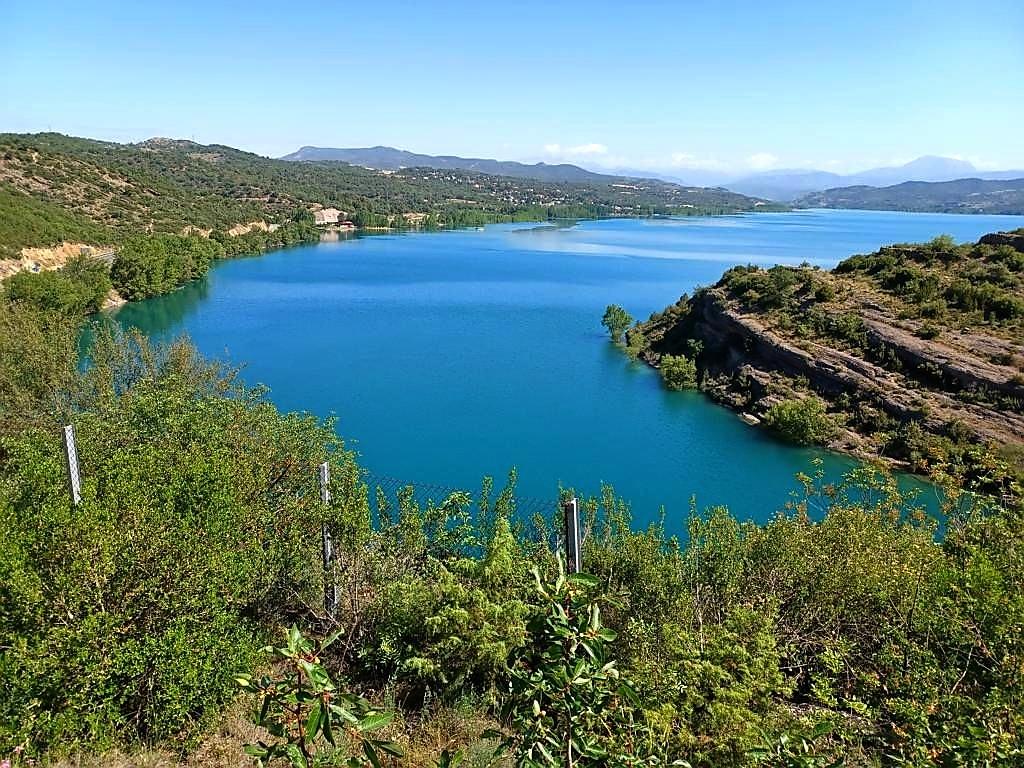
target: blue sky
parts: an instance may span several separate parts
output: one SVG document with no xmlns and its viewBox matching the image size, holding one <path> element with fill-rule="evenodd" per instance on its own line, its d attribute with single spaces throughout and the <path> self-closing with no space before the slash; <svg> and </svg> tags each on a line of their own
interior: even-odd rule
<svg viewBox="0 0 1024 768">
<path fill-rule="evenodd" d="M 923 154 L 959 155 L 987 168 L 1024 168 L 1024 4 L 1021 0 L 904 2 L 544 2 L 495 3 L 469 2 L 193 2 L 0 0 L 0 131 L 50 131 L 132 142 L 158 135 L 227 144 L 276 157 L 302 145 L 339 146 L 393 145 L 415 151 L 667 170 L 701 167 L 733 172 L 780 167 L 815 167 L 844 171 L 908 160 Z"/>
</svg>

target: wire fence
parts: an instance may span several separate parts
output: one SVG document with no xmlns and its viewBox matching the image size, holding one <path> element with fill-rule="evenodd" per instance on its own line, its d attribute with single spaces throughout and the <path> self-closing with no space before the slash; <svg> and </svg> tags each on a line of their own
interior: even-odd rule
<svg viewBox="0 0 1024 768">
<path fill-rule="evenodd" d="M 369 491 L 371 505 L 376 506 L 376 489 L 380 489 L 390 501 L 394 502 L 405 489 L 412 488 L 411 499 L 421 507 L 440 505 L 453 494 L 459 493 L 468 495 L 475 505 L 480 503 L 481 488 L 474 490 L 453 486 L 404 480 L 390 476 L 370 472 L 366 472 L 363 476 Z M 559 500 L 556 496 L 548 499 L 513 494 L 511 498 L 511 510 L 522 519 L 528 519 L 536 515 L 548 516 L 559 507 Z M 502 492 L 499 488 L 487 501 L 493 504 Z"/>
</svg>

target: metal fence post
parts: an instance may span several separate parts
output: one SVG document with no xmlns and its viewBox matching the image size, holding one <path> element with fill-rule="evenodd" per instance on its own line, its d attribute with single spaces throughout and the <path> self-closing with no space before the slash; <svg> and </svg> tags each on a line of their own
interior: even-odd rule
<svg viewBox="0 0 1024 768">
<path fill-rule="evenodd" d="M 565 518 L 566 564 L 569 573 L 579 573 L 581 569 L 581 545 L 579 519 L 578 502 L 577 498 L 573 497 L 562 504 Z"/>
<path fill-rule="evenodd" d="M 332 538 L 326 521 L 322 526 L 322 557 L 325 581 L 324 586 L 324 608 L 328 616 L 334 618 L 338 601 L 338 588 L 333 571 L 334 556 Z M 330 504 L 330 468 L 328 462 L 323 462 L 319 467 L 318 473 L 321 501 L 325 508 Z"/>
<path fill-rule="evenodd" d="M 81 484 L 74 426 L 69 424 L 63 427 L 63 441 L 69 484 L 69 489 L 72 505 L 77 506 L 81 500 Z"/>
</svg>

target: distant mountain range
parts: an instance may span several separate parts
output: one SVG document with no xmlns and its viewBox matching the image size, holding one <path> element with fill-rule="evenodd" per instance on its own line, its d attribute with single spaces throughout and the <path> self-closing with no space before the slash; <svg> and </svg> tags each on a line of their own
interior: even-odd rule
<svg viewBox="0 0 1024 768">
<path fill-rule="evenodd" d="M 842 187 L 886 187 L 907 182 L 944 182 L 970 178 L 990 180 L 1024 178 L 1024 170 L 984 172 L 979 170 L 970 162 L 951 158 L 932 156 L 923 156 L 903 165 L 877 168 L 853 174 L 843 175 L 817 170 L 777 170 L 751 175 L 743 178 L 723 181 L 723 186 L 733 191 L 779 201 L 791 201 L 811 193 Z"/>
<path fill-rule="evenodd" d="M 646 178 L 695 187 L 722 187 L 737 193 L 776 201 L 789 202 L 830 189 L 852 187 L 887 187 L 907 182 L 943 182 L 969 178 L 991 180 L 1024 178 L 1024 171 L 980 171 L 970 162 L 949 157 L 923 156 L 901 166 L 882 167 L 846 175 L 812 169 L 780 169 L 738 177 L 718 171 L 705 169 L 690 169 L 678 175 L 628 168 L 589 170 L 573 164 L 526 163 L 479 158 L 419 154 L 384 146 L 365 148 L 324 148 L 307 146 L 281 158 L 285 160 L 320 162 L 339 161 L 380 171 L 414 167 L 473 171 L 493 175 L 553 182 L 588 182 L 605 183 L 614 178 Z"/>
<path fill-rule="evenodd" d="M 435 156 L 415 153 L 384 146 L 365 148 L 325 148 L 306 146 L 280 159 L 291 161 L 320 162 L 339 161 L 358 166 L 380 170 L 398 170 L 404 168 L 422 167 L 468 171 L 515 178 L 526 178 L 549 182 L 608 182 L 609 175 L 596 173 L 571 164 L 527 164 L 511 161 L 499 161 L 491 159 L 450 156 Z"/>
<path fill-rule="evenodd" d="M 924 212 L 1010 214 L 1024 214 L 1024 179 L 987 179 L 970 178 L 940 182 L 925 182 L 913 181 L 885 187 L 874 187 L 864 185 L 836 188 L 809 194 L 797 199 L 794 204 L 801 207 L 843 208 Z"/>
</svg>

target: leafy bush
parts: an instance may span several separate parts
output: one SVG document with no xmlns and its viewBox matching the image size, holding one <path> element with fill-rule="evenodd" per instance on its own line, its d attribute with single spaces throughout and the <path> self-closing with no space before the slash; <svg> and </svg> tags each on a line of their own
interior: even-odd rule
<svg viewBox="0 0 1024 768">
<path fill-rule="evenodd" d="M 356 467 L 327 425 L 303 416 L 282 416 L 256 394 L 237 387 L 224 372 L 199 361 L 191 347 L 179 343 L 161 352 L 150 350 L 143 340 L 102 335 L 93 351 L 93 368 L 79 377 L 72 394 L 83 485 L 80 505 L 69 504 L 58 430 L 33 428 L 4 434 L 0 446 L 0 626 L 8 640 L 0 651 L 0 753 L 27 742 L 34 752 L 64 752 L 79 746 L 190 738 L 211 721 L 233 694 L 231 671 L 249 666 L 264 628 L 295 608 L 297 600 L 318 603 L 321 584 L 318 530 L 323 520 L 368 522 L 365 501 L 359 501 Z M 325 511 L 311 487 L 316 464 L 331 456 L 338 504 Z"/>
<path fill-rule="evenodd" d="M 644 350 L 647 344 L 643 332 L 640 327 L 634 327 L 626 331 L 626 343 L 625 352 L 634 360 L 638 359 Z"/>
<path fill-rule="evenodd" d="M 663 355 L 660 361 L 660 372 L 667 388 L 674 390 L 683 390 L 697 387 L 697 370 L 696 363 L 684 355 Z"/>
<path fill-rule="evenodd" d="M 488 481 L 476 502 L 463 492 L 421 507 L 404 488 L 394 509 L 381 491 L 373 528 L 358 469 L 327 423 L 279 412 L 183 344 L 153 351 L 143 341 L 100 332 L 87 373 L 76 369 L 78 319 L 20 302 L 0 302 L 0 710 L 0 756 L 18 747 L 41 762 L 114 744 L 169 743 L 180 750 L 199 737 L 234 695 L 233 670 L 251 668 L 265 639 L 294 621 L 308 634 L 330 624 L 343 631 L 337 643 L 303 661 L 335 680 L 351 680 L 415 713 L 438 697 L 484 711 L 503 711 L 504 734 L 524 764 L 558 761 L 569 721 L 582 765 L 687 760 L 696 768 L 748 768 L 756 763 L 821 766 L 849 753 L 851 763 L 1017 766 L 1024 751 L 1024 517 L 997 461 L 960 428 L 935 441 L 909 425 L 893 438 L 893 448 L 914 461 L 976 466 L 975 487 L 983 497 L 947 487 L 944 536 L 891 476 L 862 469 L 838 485 L 802 476 L 803 487 L 763 526 L 737 520 L 726 509 L 692 510 L 685 538 L 672 536 L 658 523 L 640 531 L 612 489 L 584 502 L 584 563 L 593 578 L 558 579 L 555 549 L 559 513 L 525 522 L 515 511 L 514 479 L 493 504 Z M 776 405 L 774 424 L 805 439 L 832 428 L 819 400 Z M 68 500 L 58 428 L 69 420 L 77 425 L 84 501 L 73 509 Z M 312 468 L 330 459 L 334 503 L 325 509 L 317 499 Z M 325 575 L 319 561 L 321 523 L 333 531 L 337 567 Z M 321 601 L 325 576 L 339 583 L 338 615 L 325 616 Z M 303 683 L 306 716 L 328 691 L 321 677 L 318 691 Z M 351 712 L 359 721 L 384 708 L 353 699 Z M 264 690 L 274 706 L 292 706 L 291 690 Z M 542 574 L 542 593 L 529 589 L 530 567 Z M 300 658 L 311 653 L 296 639 Z"/>
<path fill-rule="evenodd" d="M 345 764 L 351 768 L 367 765 L 380 768 L 382 755 L 401 757 L 404 753 L 398 745 L 372 735 L 392 721 L 394 714 L 375 710 L 369 702 L 360 696 L 338 690 L 321 661 L 322 654 L 337 636 L 330 637 L 316 649 L 293 624 L 286 634 L 286 644 L 281 647 L 271 646 L 265 649 L 277 663 L 276 675 L 262 675 L 258 680 L 247 674 L 236 675 L 236 682 L 243 691 L 260 696 L 260 706 L 256 724 L 267 730 L 274 741 L 260 741 L 246 746 L 246 753 L 254 757 L 260 768 L 269 765 L 277 758 L 285 758 L 293 768 L 308 768 L 313 762 L 335 761 L 347 758 Z"/>
<path fill-rule="evenodd" d="M 29 304 L 0 301 L 0 441 L 6 436 L 16 435 L 30 427 L 46 427 L 56 430 L 69 413 L 73 390 L 77 377 L 78 336 L 81 319 L 62 312 L 45 311 Z"/>
<path fill-rule="evenodd" d="M 765 414 L 764 422 L 783 438 L 792 442 L 803 445 L 823 444 L 833 436 L 836 430 L 835 424 L 826 411 L 824 401 L 814 396 L 809 396 L 804 398 L 786 400 L 773 404 Z"/>
<path fill-rule="evenodd" d="M 501 715 L 509 730 L 504 735 L 505 746 L 511 747 L 520 768 L 557 768 L 564 765 L 588 767 L 662 765 L 656 757 L 636 694 L 607 653 L 617 634 L 602 624 L 596 578 L 583 574 L 565 575 L 560 558 L 556 578 L 546 583 L 538 570 L 534 571 L 541 603 L 530 618 L 528 641 L 512 664 L 510 694 L 502 704 Z"/>
<path fill-rule="evenodd" d="M 430 541 L 414 511 L 407 510 L 399 524 L 401 541 L 391 540 L 408 559 L 409 567 L 381 585 L 380 596 L 367 611 L 373 630 L 366 638 L 360 655 L 363 664 L 370 665 L 362 671 L 399 684 L 404 700 L 421 701 L 428 690 L 455 697 L 471 692 L 492 694 L 508 673 L 507 658 L 524 639 L 527 608 L 527 594 L 521 549 L 504 517 L 500 518 L 482 558 L 467 557 L 464 553 L 452 554 L 439 561 L 413 543 Z"/>
</svg>

